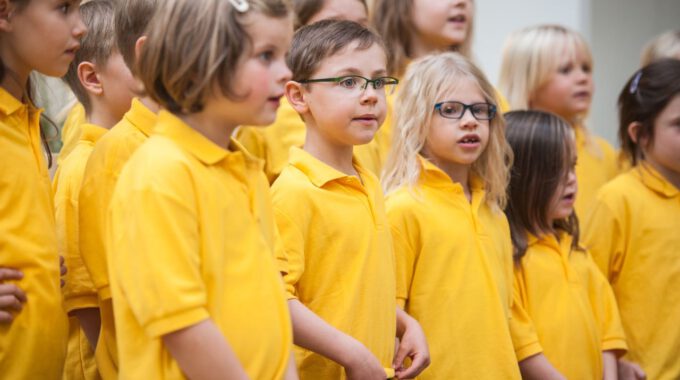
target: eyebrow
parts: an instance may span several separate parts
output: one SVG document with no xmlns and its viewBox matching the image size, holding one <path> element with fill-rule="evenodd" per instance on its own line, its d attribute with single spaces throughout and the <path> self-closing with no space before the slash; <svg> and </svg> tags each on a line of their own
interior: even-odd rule
<svg viewBox="0 0 680 380">
<path fill-rule="evenodd" d="M 345 75 L 355 75 L 362 76 L 362 73 L 360 69 L 349 67 L 351 68 L 345 68 L 338 71 L 338 75 L 340 76 Z M 385 69 L 380 69 L 373 72 L 372 71 L 371 77 L 374 78 L 380 76 L 385 76 L 387 72 L 386 71 Z"/>
</svg>

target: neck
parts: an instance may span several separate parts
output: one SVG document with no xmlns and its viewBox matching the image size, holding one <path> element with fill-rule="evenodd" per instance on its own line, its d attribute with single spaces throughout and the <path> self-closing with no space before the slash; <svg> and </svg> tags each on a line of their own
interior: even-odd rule
<svg viewBox="0 0 680 380">
<path fill-rule="evenodd" d="M 644 162 L 652 167 L 665 179 L 673 185 L 676 189 L 680 190 L 680 173 L 672 170 L 650 158 L 648 154 Z"/>
<path fill-rule="evenodd" d="M 26 97 L 26 89 L 28 82 L 30 71 L 23 74 L 18 74 L 14 72 L 10 69 L 8 65 L 5 65 L 4 70 L 4 76 L 0 82 L 0 85 L 11 95 L 19 101 L 26 102 L 25 95 Z"/>
<path fill-rule="evenodd" d="M 409 58 L 414 60 L 432 53 L 444 51 L 450 48 L 447 46 L 441 46 L 431 43 L 424 39 L 417 33 L 411 33 L 411 49 Z"/>
<path fill-rule="evenodd" d="M 470 165 L 465 165 L 443 160 L 440 160 L 424 151 L 425 156 L 429 158 L 433 163 L 448 175 L 453 182 L 461 184 L 467 199 L 471 202 L 471 193 L 469 183 L 470 169 Z"/>
<path fill-rule="evenodd" d="M 226 125 L 222 120 L 217 120 L 213 117 L 209 117 L 205 112 L 196 113 L 187 115 L 179 115 L 177 116 L 192 128 L 217 145 L 228 150 L 231 138 L 231 136 L 237 125 Z"/>
<path fill-rule="evenodd" d="M 343 173 L 350 175 L 359 176 L 352 163 L 353 149 L 352 145 L 335 144 L 327 138 L 321 135 L 315 127 L 307 125 L 307 128 L 304 146 L 304 150 L 321 161 Z"/>
<path fill-rule="evenodd" d="M 153 100 L 149 97 L 148 96 L 144 96 L 139 98 L 139 101 L 146 107 L 153 112 L 157 114 L 160 110 L 160 106 Z"/>
<path fill-rule="evenodd" d="M 122 117 L 118 118 L 114 116 L 109 112 L 105 108 L 98 105 L 93 105 L 91 112 L 86 115 L 88 122 L 106 129 L 111 129 L 114 125 L 118 123 Z"/>
</svg>

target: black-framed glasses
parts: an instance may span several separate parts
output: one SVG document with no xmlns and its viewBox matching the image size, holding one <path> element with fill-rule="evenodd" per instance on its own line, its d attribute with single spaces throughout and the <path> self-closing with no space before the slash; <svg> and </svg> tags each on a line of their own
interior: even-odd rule
<svg viewBox="0 0 680 380">
<path fill-rule="evenodd" d="M 456 101 L 446 101 L 435 104 L 434 109 L 437 110 L 442 117 L 450 119 L 458 119 L 462 118 L 465 112 L 469 109 L 474 118 L 478 120 L 490 120 L 495 117 L 497 110 L 495 105 L 488 103 L 480 103 L 466 104 Z"/>
<path fill-rule="evenodd" d="M 324 78 L 300 80 L 299 83 L 308 83 L 329 82 L 336 83 L 338 86 L 351 92 L 355 92 L 364 91 L 370 83 L 375 90 L 383 90 L 388 94 L 392 94 L 400 80 L 393 77 L 381 77 L 373 79 L 366 78 L 358 75 L 348 75 L 344 76 L 331 78 Z"/>
</svg>

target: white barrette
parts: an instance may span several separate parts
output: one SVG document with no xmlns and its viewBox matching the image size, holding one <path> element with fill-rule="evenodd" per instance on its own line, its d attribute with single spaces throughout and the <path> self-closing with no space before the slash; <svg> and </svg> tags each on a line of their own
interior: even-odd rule
<svg viewBox="0 0 680 380">
<path fill-rule="evenodd" d="M 247 0 L 229 0 L 229 1 L 238 12 L 243 13 L 247 12 L 249 9 L 249 4 Z"/>
</svg>

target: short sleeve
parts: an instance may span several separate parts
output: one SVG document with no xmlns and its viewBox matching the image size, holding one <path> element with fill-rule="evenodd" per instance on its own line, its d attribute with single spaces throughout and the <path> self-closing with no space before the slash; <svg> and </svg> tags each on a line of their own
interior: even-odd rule
<svg viewBox="0 0 680 380">
<path fill-rule="evenodd" d="M 521 275 L 521 270 L 517 269 L 515 272 L 513 283 L 513 298 L 511 310 L 511 315 L 509 327 L 513 344 L 518 362 L 519 362 L 542 352 L 542 348 L 540 344 L 536 330 L 530 317 L 525 308 L 526 304 L 524 296 L 525 292 Z"/>
<path fill-rule="evenodd" d="M 277 259 L 280 269 L 285 267 L 284 280 L 286 295 L 288 299 L 294 299 L 298 297 L 296 285 L 304 273 L 305 267 L 305 254 L 304 249 L 305 243 L 305 239 L 300 229 L 287 213 L 275 205 L 274 212 L 276 222 L 280 237 L 281 244 L 283 248 Z"/>
<path fill-rule="evenodd" d="M 592 256 L 596 264 L 605 275 L 609 282 L 615 283 L 624 261 L 624 250 L 623 227 L 620 219 L 606 201 L 602 199 L 602 190 L 593 206 L 593 209 L 586 219 L 583 232 L 583 243 Z"/>
<path fill-rule="evenodd" d="M 413 228 L 407 229 L 408 219 L 408 215 L 397 207 L 391 206 L 388 202 L 387 211 L 388 219 L 392 236 L 395 259 L 396 281 L 396 295 L 399 306 L 404 307 L 409 297 L 410 289 L 415 270 L 415 267 L 419 253 L 413 242 L 417 238 L 412 235 L 418 232 Z"/>
</svg>

